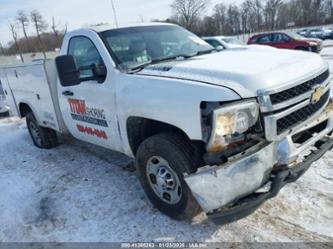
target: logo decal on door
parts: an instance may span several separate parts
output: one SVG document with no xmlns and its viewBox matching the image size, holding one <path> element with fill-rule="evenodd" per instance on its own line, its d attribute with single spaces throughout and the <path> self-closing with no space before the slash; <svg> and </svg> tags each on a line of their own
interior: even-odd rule
<svg viewBox="0 0 333 249">
<path fill-rule="evenodd" d="M 102 109 L 92 108 L 87 106 L 84 100 L 70 99 L 68 99 L 69 104 L 71 112 L 71 116 L 74 120 L 91 124 L 104 127 L 108 127 L 107 121 L 106 120 L 105 111 Z"/>
<path fill-rule="evenodd" d="M 77 130 L 78 128 L 79 132 L 89 135 L 97 137 L 103 139 L 107 140 L 108 138 L 106 132 L 102 130 L 95 129 L 93 128 L 80 125 L 77 125 Z"/>
</svg>

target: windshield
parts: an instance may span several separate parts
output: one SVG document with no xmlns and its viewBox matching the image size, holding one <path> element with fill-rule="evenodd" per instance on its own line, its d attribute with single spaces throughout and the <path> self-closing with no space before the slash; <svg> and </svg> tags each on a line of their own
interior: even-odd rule
<svg viewBox="0 0 333 249">
<path fill-rule="evenodd" d="M 292 38 L 296 40 L 303 40 L 306 39 L 302 36 L 296 33 L 292 32 L 287 32 L 286 34 L 290 36 Z"/>
<path fill-rule="evenodd" d="M 159 25 L 157 26 L 153 26 L 137 27 L 116 29 L 102 32 L 101 35 L 104 39 L 118 63 L 123 68 L 131 69 L 142 65 L 174 58 L 181 57 L 191 57 L 206 52 L 212 51 L 213 47 L 211 46 L 200 38 L 186 30 L 177 26 Z"/>
<path fill-rule="evenodd" d="M 235 38 L 222 38 L 222 42 L 223 41 L 229 44 L 242 45 L 243 45 L 242 42 Z"/>
</svg>

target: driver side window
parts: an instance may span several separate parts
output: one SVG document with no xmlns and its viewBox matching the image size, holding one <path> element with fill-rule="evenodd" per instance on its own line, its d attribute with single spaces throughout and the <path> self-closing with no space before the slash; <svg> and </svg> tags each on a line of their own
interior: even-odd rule
<svg viewBox="0 0 333 249">
<path fill-rule="evenodd" d="M 73 56 L 79 68 L 85 68 L 81 70 L 80 71 L 80 76 L 81 78 L 85 78 L 92 77 L 93 73 L 92 69 L 86 69 L 93 65 L 96 65 L 105 67 L 105 65 L 97 49 L 93 43 L 90 39 L 86 37 L 81 36 L 79 37 L 75 37 L 70 40 L 68 54 Z"/>
<path fill-rule="evenodd" d="M 283 34 L 277 33 L 278 34 L 274 34 L 273 42 L 281 43 L 286 42 L 290 41 L 289 40 L 288 36 L 287 36 Z"/>
</svg>

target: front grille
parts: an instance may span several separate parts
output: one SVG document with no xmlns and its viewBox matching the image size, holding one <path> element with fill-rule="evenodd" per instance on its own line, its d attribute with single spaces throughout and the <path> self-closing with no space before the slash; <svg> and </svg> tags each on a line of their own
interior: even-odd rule
<svg viewBox="0 0 333 249">
<path fill-rule="evenodd" d="M 300 124 L 308 119 L 325 105 L 327 102 L 330 96 L 330 90 L 328 90 L 321 98 L 318 102 L 314 104 L 310 104 L 278 120 L 277 121 L 277 131 L 278 135 L 279 135 L 285 131 L 294 127 Z"/>
<path fill-rule="evenodd" d="M 270 96 L 272 104 L 278 104 L 296 97 L 301 95 L 312 90 L 313 87 L 322 83 L 329 78 L 329 70 L 326 71 L 315 78 L 306 82 L 302 84 L 286 90 L 272 95 Z"/>
</svg>

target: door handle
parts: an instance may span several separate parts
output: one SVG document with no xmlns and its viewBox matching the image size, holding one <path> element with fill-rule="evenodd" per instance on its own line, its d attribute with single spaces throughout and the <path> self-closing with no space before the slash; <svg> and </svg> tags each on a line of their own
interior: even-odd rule
<svg viewBox="0 0 333 249">
<path fill-rule="evenodd" d="M 74 96 L 74 93 L 71 91 L 65 91 L 61 93 L 65 96 Z"/>
</svg>

